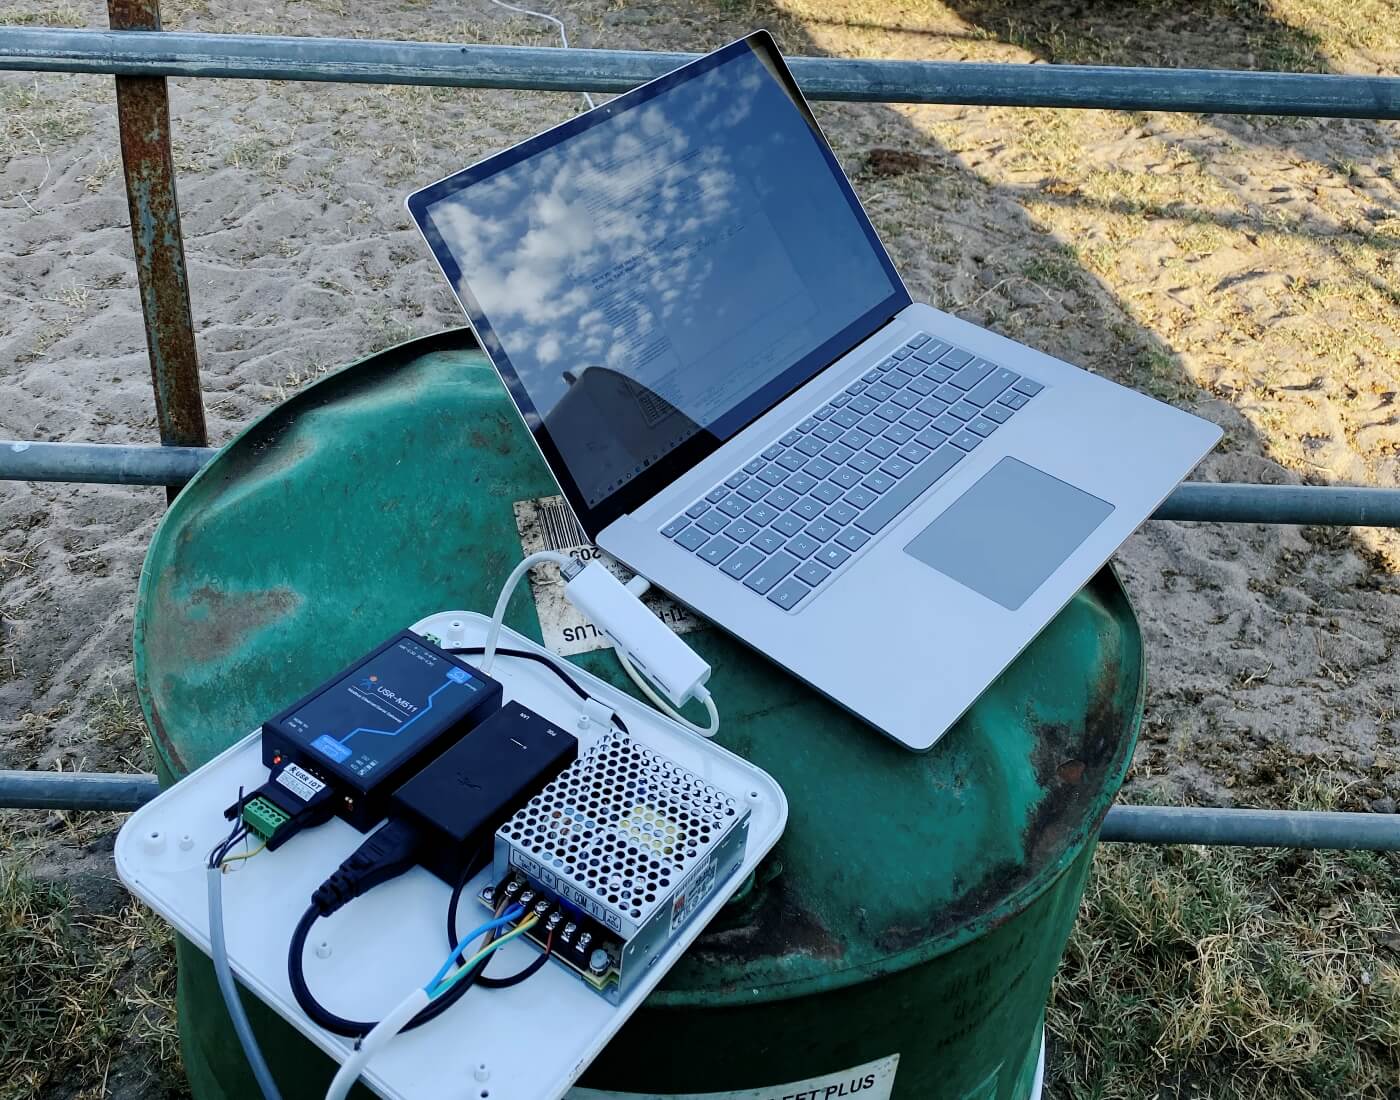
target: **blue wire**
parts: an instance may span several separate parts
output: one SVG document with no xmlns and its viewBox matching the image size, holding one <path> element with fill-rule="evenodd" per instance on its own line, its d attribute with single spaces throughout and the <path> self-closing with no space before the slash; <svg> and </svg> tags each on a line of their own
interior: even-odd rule
<svg viewBox="0 0 1400 1100">
<path fill-rule="evenodd" d="M 495 929 L 501 928 L 519 918 L 525 911 L 523 906 L 515 903 L 502 916 L 475 929 L 462 938 L 434 976 L 424 987 L 425 991 L 431 992 L 465 953 L 468 946 L 479 937 Z"/>
</svg>

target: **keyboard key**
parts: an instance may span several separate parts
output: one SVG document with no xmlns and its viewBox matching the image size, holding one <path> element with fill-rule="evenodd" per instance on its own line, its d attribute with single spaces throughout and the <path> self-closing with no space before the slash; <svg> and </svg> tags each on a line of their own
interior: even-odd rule
<svg viewBox="0 0 1400 1100">
<path fill-rule="evenodd" d="M 797 534 L 802 530 L 804 521 L 799 517 L 789 512 L 785 512 L 773 520 L 771 527 L 786 537 L 791 537 Z"/>
<path fill-rule="evenodd" d="M 906 410 L 914 408 L 920 399 L 920 395 L 908 390 L 902 390 L 893 397 L 891 401 Z"/>
<path fill-rule="evenodd" d="M 844 428 L 852 428 L 858 423 L 860 418 L 858 414 L 848 409 L 840 409 L 831 418 L 832 423 L 836 424 Z"/>
<path fill-rule="evenodd" d="M 915 349 L 907 345 L 892 351 L 892 357 L 899 360 L 907 359 L 912 354 Z"/>
<path fill-rule="evenodd" d="M 877 419 L 886 423 L 896 422 L 904 414 L 905 407 L 891 400 L 878 407 L 874 415 Z"/>
<path fill-rule="evenodd" d="M 809 521 L 817 518 L 823 512 L 823 504 L 812 497 L 805 497 L 792 506 L 791 512 Z"/>
<path fill-rule="evenodd" d="M 744 513 L 751 502 L 736 493 L 732 493 L 718 503 L 718 509 L 732 518 L 736 517 Z"/>
<path fill-rule="evenodd" d="M 1018 380 L 1019 376 L 1010 370 L 998 367 L 970 390 L 967 394 L 966 400 L 979 407 L 985 406 L 994 400 L 1009 386 Z"/>
<path fill-rule="evenodd" d="M 825 479 L 837 465 L 823 457 L 818 457 L 807 462 L 802 471 L 816 479 Z"/>
<path fill-rule="evenodd" d="M 797 427 L 798 432 L 807 433 L 815 430 L 822 422 L 813 417 L 809 417 L 801 422 Z"/>
<path fill-rule="evenodd" d="M 949 441 L 952 445 L 966 451 L 971 451 L 982 442 L 981 437 L 967 430 L 963 430 L 953 435 Z"/>
<path fill-rule="evenodd" d="M 821 543 L 806 534 L 798 534 L 788 541 L 784 549 L 801 559 L 809 558 L 820 549 Z"/>
<path fill-rule="evenodd" d="M 766 484 L 772 486 L 779 485 L 789 476 L 789 472 L 776 464 L 770 463 L 758 472 L 757 477 Z"/>
<path fill-rule="evenodd" d="M 1013 392 L 1002 395 L 998 401 L 1014 410 L 1018 410 L 1025 406 L 1030 399 L 1026 396 L 1017 392 Z"/>
<path fill-rule="evenodd" d="M 950 407 L 948 403 L 943 401 L 935 396 L 927 396 L 916 407 L 916 409 L 932 417 L 938 417 Z"/>
<path fill-rule="evenodd" d="M 674 538 L 684 530 L 689 524 L 687 515 L 678 516 L 661 529 L 661 533 L 667 538 Z M 705 510 L 708 510 L 708 506 L 705 506 Z"/>
<path fill-rule="evenodd" d="M 737 471 L 726 479 L 724 484 L 730 488 L 736 488 L 748 478 L 743 471 Z"/>
<path fill-rule="evenodd" d="M 740 544 L 748 542 L 760 529 L 757 525 L 743 518 L 732 521 L 724 530 L 723 534 Z"/>
<path fill-rule="evenodd" d="M 834 405 L 828 404 L 818 410 L 814 415 L 818 420 L 824 420 L 832 416 L 838 410 Z"/>
<path fill-rule="evenodd" d="M 847 408 L 860 415 L 867 415 L 874 411 L 877 406 L 877 402 L 873 401 L 868 396 L 863 395 L 852 398 Z"/>
<path fill-rule="evenodd" d="M 844 488 L 829 481 L 824 481 L 813 488 L 811 495 L 823 503 L 829 505 L 840 499 Z M 843 467 L 837 473 L 848 468 Z"/>
<path fill-rule="evenodd" d="M 898 457 L 915 464 L 920 462 L 930 454 L 930 450 L 912 439 L 898 450 Z"/>
<path fill-rule="evenodd" d="M 911 380 L 907 387 L 921 396 L 929 395 L 936 387 L 936 383 L 926 377 L 920 376 Z"/>
<path fill-rule="evenodd" d="M 783 484 L 794 493 L 801 495 L 807 493 L 817 483 L 817 479 L 805 472 L 798 472 L 790 475 Z"/>
<path fill-rule="evenodd" d="M 987 418 L 979 416 L 968 424 L 968 430 L 984 438 L 988 437 L 995 431 L 998 426 L 997 422 Z"/>
<path fill-rule="evenodd" d="M 675 541 L 689 551 L 695 552 L 709 540 L 710 534 L 697 525 L 691 525 L 679 534 Z"/>
<path fill-rule="evenodd" d="M 945 383 L 949 381 L 953 375 L 953 370 L 936 363 L 930 365 L 922 372 L 922 376 L 936 383 Z"/>
<path fill-rule="evenodd" d="M 916 351 L 913 358 L 924 363 L 934 363 L 945 353 L 950 349 L 950 345 L 938 340 L 932 340 Z"/>
<path fill-rule="evenodd" d="M 933 427 L 929 427 L 915 434 L 915 440 L 931 450 L 935 450 L 949 439 L 947 435 Z"/>
<path fill-rule="evenodd" d="M 766 459 L 770 462 L 774 460 L 781 454 L 783 449 L 780 445 L 775 443 L 767 448 L 762 453 L 762 457 Z"/>
<path fill-rule="evenodd" d="M 824 546 L 815 559 L 831 569 L 837 568 L 850 558 L 850 552 L 843 547 L 834 543 Z"/>
<path fill-rule="evenodd" d="M 884 493 L 896 484 L 896 479 L 878 470 L 865 477 L 861 484 L 867 488 L 878 493 Z"/>
<path fill-rule="evenodd" d="M 951 446 L 944 446 L 937 450 L 894 489 L 882 496 L 874 506 L 868 509 L 855 521 L 857 526 L 867 533 L 873 535 L 879 532 L 960 461 L 964 456 L 963 451 Z"/>
<path fill-rule="evenodd" d="M 952 384 L 964 390 L 970 390 L 992 374 L 996 368 L 995 364 L 980 358 L 974 358 L 966 365 L 959 369 L 952 380 Z"/>
<path fill-rule="evenodd" d="M 713 565 L 719 565 L 731 553 L 738 548 L 738 544 L 723 535 L 717 535 L 705 544 L 698 552 L 698 556 Z"/>
<path fill-rule="evenodd" d="M 838 424 L 834 418 L 825 422 L 820 423 L 817 429 L 812 434 L 827 443 L 835 442 L 843 433 L 843 426 Z"/>
<path fill-rule="evenodd" d="M 956 370 L 971 361 L 973 356 L 969 353 L 960 349 L 952 348 L 944 353 L 938 360 L 943 364 Z"/>
<path fill-rule="evenodd" d="M 895 444 L 888 440 L 880 438 L 872 441 L 867 447 L 867 451 L 879 458 L 884 459 L 895 453 L 897 448 Z"/>
<path fill-rule="evenodd" d="M 868 452 L 862 452 L 853 456 L 847 465 L 858 470 L 863 474 L 867 474 L 877 469 L 879 460 L 876 456 Z"/>
<path fill-rule="evenodd" d="M 800 440 L 800 434 L 795 431 L 790 431 L 782 436 L 779 441 L 782 446 L 787 447 L 792 447 Z"/>
<path fill-rule="evenodd" d="M 784 511 L 799 499 L 799 494 L 786 487 L 779 487 L 766 494 L 765 501 L 779 511 Z"/>
<path fill-rule="evenodd" d="M 892 356 L 888 356 L 877 365 L 877 368 L 883 375 L 896 367 L 899 361 Z"/>
<path fill-rule="evenodd" d="M 961 401 L 949 408 L 950 414 L 965 422 L 970 420 L 980 414 L 980 410 L 974 405 L 966 401 Z"/>
<path fill-rule="evenodd" d="M 833 538 L 839 531 L 839 526 L 830 520 L 823 518 L 814 521 L 807 526 L 806 531 L 811 537 L 819 542 L 826 542 Z"/>
<path fill-rule="evenodd" d="M 705 512 L 709 510 L 709 503 L 704 499 L 694 502 L 686 511 L 685 515 L 691 518 L 697 518 Z"/>
<path fill-rule="evenodd" d="M 935 390 L 933 395 L 939 399 L 944 401 L 950 405 L 962 400 L 963 392 L 950 382 L 941 385 Z"/>
<path fill-rule="evenodd" d="M 841 436 L 840 442 L 857 451 L 862 450 L 870 441 L 873 436 L 858 428 L 852 428 Z"/>
<path fill-rule="evenodd" d="M 883 402 L 892 397 L 895 391 L 890 386 L 886 385 L 882 382 L 876 382 L 867 389 L 865 396 L 873 400 L 879 402 Z"/>
<path fill-rule="evenodd" d="M 927 333 L 918 332 L 906 342 L 906 346 L 915 349 L 920 348 L 929 341 L 930 337 Z"/>
<path fill-rule="evenodd" d="M 803 467 L 808 460 L 807 456 L 793 449 L 784 452 L 777 460 L 778 465 L 790 471 L 795 471 Z"/>
<path fill-rule="evenodd" d="M 716 534 L 727 526 L 731 517 L 716 508 L 697 519 L 696 524 L 710 534 Z"/>
<path fill-rule="evenodd" d="M 848 466 L 844 466 L 834 471 L 830 478 L 829 483 L 834 483 L 843 490 L 851 488 L 860 483 L 861 477 L 860 472 Z"/>
<path fill-rule="evenodd" d="M 962 429 L 962 421 L 947 412 L 934 419 L 931 426 L 946 435 L 951 435 Z"/>
<path fill-rule="evenodd" d="M 1038 394 L 1044 388 L 1043 385 L 1031 379 L 1022 377 L 1014 386 L 1015 390 L 1028 397 L 1032 397 Z"/>
<path fill-rule="evenodd" d="M 826 512 L 825 518 L 839 526 L 844 526 L 852 522 L 859 513 L 859 510 L 843 501 L 832 505 Z"/>
<path fill-rule="evenodd" d="M 868 386 L 868 383 L 859 380 L 846 388 L 845 393 L 853 398 L 862 394 Z"/>
<path fill-rule="evenodd" d="M 766 554 L 770 554 L 782 547 L 786 539 L 773 529 L 763 529 L 750 540 L 750 545 Z"/>
<path fill-rule="evenodd" d="M 761 527 L 768 526 L 778 515 L 778 511 L 765 503 L 758 503 L 749 508 L 744 517 Z"/>
<path fill-rule="evenodd" d="M 869 536 L 854 526 L 841 532 L 835 541 L 851 551 L 859 550 L 869 540 Z"/>
<path fill-rule="evenodd" d="M 885 461 L 881 467 L 881 471 L 897 479 L 907 476 L 913 468 L 913 464 L 900 457 L 895 456 Z"/>
<path fill-rule="evenodd" d="M 829 442 L 811 435 L 802 438 L 796 445 L 794 449 L 809 457 L 814 457 L 822 452 Z"/>
<path fill-rule="evenodd" d="M 916 431 L 920 430 L 928 426 L 931 422 L 931 417 L 915 409 L 911 409 L 901 418 L 899 422 Z"/>
<path fill-rule="evenodd" d="M 874 368 L 862 375 L 861 382 L 868 385 L 878 382 L 880 375 L 880 370 Z"/>
<path fill-rule="evenodd" d="M 842 393 L 833 398 L 830 403 L 833 407 L 840 408 L 845 407 L 850 402 L 851 398 L 848 394 Z"/>
<path fill-rule="evenodd" d="M 1005 423 L 1014 413 L 1011 409 L 998 403 L 994 403 L 983 410 L 983 415 L 999 424 Z"/>
<path fill-rule="evenodd" d="M 770 491 L 770 486 L 757 478 L 751 478 L 736 489 L 738 493 L 750 502 L 755 502 L 763 498 Z"/>
<path fill-rule="evenodd" d="M 799 561 L 791 555 L 781 551 L 772 555 L 750 572 L 743 582 L 745 586 L 760 594 L 765 594 L 797 567 Z"/>
<path fill-rule="evenodd" d="M 727 486 L 719 485 L 706 494 L 706 500 L 713 504 L 717 503 L 729 494 Z"/>
<path fill-rule="evenodd" d="M 766 555 L 752 546 L 743 546 L 724 560 L 720 567 L 721 571 L 736 579 L 741 579 L 757 565 L 765 559 Z"/>
<path fill-rule="evenodd" d="M 876 494 L 867 489 L 857 486 L 845 494 L 844 500 L 855 507 L 864 509 L 875 503 L 878 498 Z"/>
<path fill-rule="evenodd" d="M 884 431 L 884 437 L 898 445 L 902 445 L 912 439 L 914 434 L 912 430 L 900 424 L 892 424 Z"/>
<path fill-rule="evenodd" d="M 788 611 L 792 608 L 810 593 L 810 588 L 795 578 L 789 577 L 768 594 L 768 600 L 783 609 Z"/>
<path fill-rule="evenodd" d="M 885 425 L 890 422 L 873 413 L 866 417 L 858 424 L 857 429 L 871 436 L 876 436 L 883 432 Z"/>
<path fill-rule="evenodd" d="M 855 452 L 850 448 L 840 443 L 833 443 L 822 452 L 822 457 L 837 465 L 845 463 Z"/>
<path fill-rule="evenodd" d="M 830 569 L 816 561 L 807 561 L 793 574 L 807 584 L 814 587 L 821 584 L 830 574 Z"/>
</svg>

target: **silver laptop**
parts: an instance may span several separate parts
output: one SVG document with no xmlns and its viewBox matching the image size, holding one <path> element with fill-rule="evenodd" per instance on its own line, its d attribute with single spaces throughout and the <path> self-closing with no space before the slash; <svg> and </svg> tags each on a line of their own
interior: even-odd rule
<svg viewBox="0 0 1400 1100">
<path fill-rule="evenodd" d="M 768 33 L 758 32 L 411 195 L 407 204 L 586 534 L 630 568 L 911 750 L 928 750 L 1214 445 L 1222 433 L 1213 425 L 911 299 Z"/>
</svg>

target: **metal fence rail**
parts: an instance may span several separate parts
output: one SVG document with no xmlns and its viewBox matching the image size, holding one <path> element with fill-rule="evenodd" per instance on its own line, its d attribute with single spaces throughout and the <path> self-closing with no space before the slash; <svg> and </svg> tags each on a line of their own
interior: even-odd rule
<svg viewBox="0 0 1400 1100">
<path fill-rule="evenodd" d="M 157 76 L 271 79 L 562 91 L 622 92 L 693 59 L 696 54 L 429 43 L 350 39 L 166 32 L 156 41 L 105 31 L 28 28 L 6 31 L 0 42 L 0 69 Z M 804 92 L 813 99 L 1228 113 L 1400 119 L 1400 78 L 1240 71 L 794 57 L 789 64 Z"/>
</svg>

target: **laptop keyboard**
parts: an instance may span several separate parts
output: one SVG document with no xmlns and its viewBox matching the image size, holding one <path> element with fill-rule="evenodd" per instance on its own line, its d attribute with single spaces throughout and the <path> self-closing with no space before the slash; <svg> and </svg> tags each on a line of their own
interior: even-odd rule
<svg viewBox="0 0 1400 1100">
<path fill-rule="evenodd" d="M 1043 389 L 1040 383 L 920 332 L 808 418 L 761 451 L 661 528 L 661 534 L 784 610 L 794 610 L 831 579 L 849 559 Z"/>
</svg>

